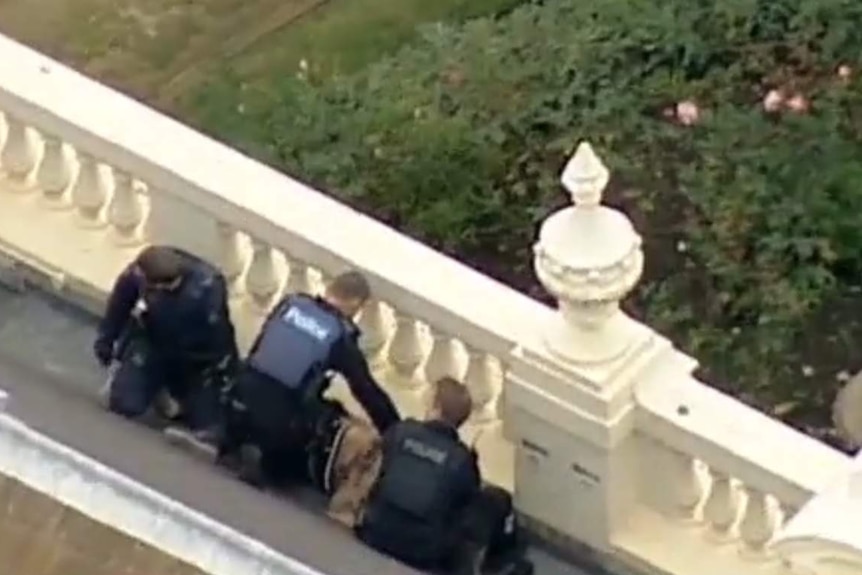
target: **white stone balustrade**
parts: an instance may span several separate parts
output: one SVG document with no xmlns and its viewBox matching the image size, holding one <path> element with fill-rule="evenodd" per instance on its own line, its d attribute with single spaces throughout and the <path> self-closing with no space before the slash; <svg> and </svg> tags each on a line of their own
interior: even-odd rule
<svg viewBox="0 0 862 575">
<path fill-rule="evenodd" d="M 0 38 L 0 54 L 19 53 L 19 63 L 4 59 L 0 69 L 18 79 L 0 86 L 0 111 L 4 124 L 0 189 L 0 249 L 17 261 L 21 260 L 96 312 L 120 269 L 147 243 L 174 243 L 220 264 L 231 285 L 232 308 L 243 348 L 249 344 L 270 307 L 285 293 L 320 290 L 322 277 L 353 267 L 368 274 L 376 297 L 359 319 L 363 343 L 386 387 L 405 414 L 422 415 L 427 409 L 429 382 L 446 374 L 463 378 L 473 392 L 477 412 L 465 430 L 467 440 L 477 440 L 485 472 L 496 481 L 511 488 L 513 447 L 504 439 L 496 407 L 502 388 L 505 358 L 519 332 L 550 312 L 546 308 L 342 205 L 9 40 Z M 75 85 L 83 87 L 35 101 L 26 95 L 31 89 L 50 90 Z M 483 293 L 505 293 L 503 301 L 485 302 Z M 190 167 L 182 173 L 166 167 L 176 162 Z M 334 392 L 352 404 L 344 386 Z M 510 311 L 499 315 L 498 305 Z M 104 98 L 106 105 L 91 105 Z"/>
<path fill-rule="evenodd" d="M 691 378 L 696 363 L 660 335 L 622 312 L 618 304 L 635 287 L 644 266 L 640 238 L 624 214 L 600 204 L 610 174 L 589 145 L 582 144 L 562 175 L 574 204 L 546 220 L 535 248 L 537 277 L 560 302 L 558 311 L 539 304 L 389 228 L 23 46 L 0 36 L 0 264 L 98 311 L 117 273 L 147 243 L 174 243 L 219 263 L 228 279 L 242 347 L 247 346 L 271 305 L 285 293 L 319 290 L 323 279 L 351 267 L 368 275 L 376 297 L 359 318 L 364 349 L 385 386 L 405 413 L 419 415 L 426 409 L 429 382 L 447 374 L 466 381 L 477 407 L 465 435 L 478 446 L 486 476 L 514 490 L 520 512 L 541 532 L 554 539 L 590 547 L 602 561 L 620 561 L 648 573 L 803 575 L 805 567 L 782 560 L 771 544 L 778 529 L 817 492 L 851 468 L 849 459 Z"/>
</svg>

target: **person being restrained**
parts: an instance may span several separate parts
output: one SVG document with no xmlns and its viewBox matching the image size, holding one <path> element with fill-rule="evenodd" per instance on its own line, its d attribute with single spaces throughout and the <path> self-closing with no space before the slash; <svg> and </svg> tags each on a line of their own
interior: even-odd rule
<svg viewBox="0 0 862 575">
<path fill-rule="evenodd" d="M 237 362 L 238 357 L 228 305 L 227 287 L 223 276 L 214 266 L 182 250 L 166 246 L 151 246 L 144 249 L 118 277 L 109 298 L 94 344 L 94 354 L 101 365 L 111 368 L 111 375 L 102 392 L 102 399 L 108 409 L 129 418 L 137 418 L 148 412 L 160 395 L 169 397 L 164 415 L 197 429 L 206 429 L 218 419 L 218 394 L 214 392 Z"/>
<path fill-rule="evenodd" d="M 230 398 L 225 430 L 218 447 L 218 459 L 238 465 L 240 479 L 257 486 L 278 485 L 294 479 L 307 480 L 307 449 L 322 406 L 322 397 L 328 386 L 330 372 L 337 372 L 344 376 L 353 394 L 381 434 L 400 419 L 394 404 L 373 377 L 366 359 L 358 345 L 359 331 L 353 320 L 371 296 L 369 284 L 362 274 L 352 271 L 337 276 L 328 284 L 322 297 L 300 294 L 291 295 L 276 305 L 264 324 L 238 376 Z"/>
</svg>

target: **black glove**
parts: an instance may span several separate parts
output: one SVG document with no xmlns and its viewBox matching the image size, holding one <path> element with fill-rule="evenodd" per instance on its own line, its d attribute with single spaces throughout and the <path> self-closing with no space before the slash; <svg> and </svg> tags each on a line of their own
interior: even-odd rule
<svg viewBox="0 0 862 575">
<path fill-rule="evenodd" d="M 103 367 L 107 367 L 112 361 L 114 354 L 113 343 L 102 339 L 97 339 L 94 344 L 93 348 L 94 354 L 97 360 Z"/>
</svg>

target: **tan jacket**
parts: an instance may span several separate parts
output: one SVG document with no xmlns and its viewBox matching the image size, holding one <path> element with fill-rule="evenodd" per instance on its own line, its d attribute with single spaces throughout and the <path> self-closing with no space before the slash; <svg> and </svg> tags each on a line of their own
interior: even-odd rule
<svg viewBox="0 0 862 575">
<path fill-rule="evenodd" d="M 330 500 L 327 512 L 329 516 L 347 527 L 352 528 L 361 520 L 370 491 L 378 477 L 381 461 L 381 442 L 379 434 L 369 423 L 354 417 L 349 417 L 345 424 L 346 428 L 335 457 L 332 477 L 334 492 Z"/>
</svg>

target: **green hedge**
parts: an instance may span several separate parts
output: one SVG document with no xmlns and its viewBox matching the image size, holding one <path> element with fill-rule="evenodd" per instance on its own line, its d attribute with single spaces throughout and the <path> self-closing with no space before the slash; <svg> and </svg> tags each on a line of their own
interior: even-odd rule
<svg viewBox="0 0 862 575">
<path fill-rule="evenodd" d="M 227 71 L 204 88 L 191 103 L 202 127 L 315 185 L 529 293 L 541 294 L 531 272 L 530 249 L 540 219 L 567 201 L 557 182 L 561 168 L 579 139 L 589 139 L 613 170 L 608 202 L 624 208 L 646 238 L 648 271 L 632 303 L 636 312 L 704 362 L 707 379 L 817 434 L 825 428 L 838 370 L 859 361 L 861 303 L 856 303 L 862 269 L 862 95 L 858 81 L 837 78 L 836 69 L 843 64 L 855 71 L 862 56 L 862 3 L 828 0 L 549 0 L 520 8 L 502 19 L 478 19 L 462 27 L 430 26 L 415 44 L 353 76 L 333 79 L 293 78 L 250 86 Z M 813 103 L 808 113 L 765 114 L 760 101 L 771 87 L 802 93 Z M 666 110 L 680 100 L 695 100 L 704 112 L 699 123 L 686 127 L 668 119 Z"/>
</svg>

